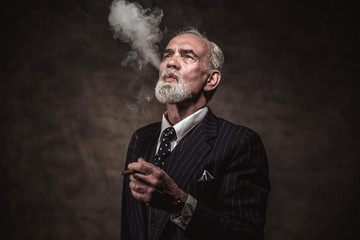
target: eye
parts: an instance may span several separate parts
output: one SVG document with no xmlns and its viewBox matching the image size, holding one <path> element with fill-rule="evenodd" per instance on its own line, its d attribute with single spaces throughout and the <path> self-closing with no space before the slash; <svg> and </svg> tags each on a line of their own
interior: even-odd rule
<svg viewBox="0 0 360 240">
<path fill-rule="evenodd" d="M 193 59 L 193 56 L 189 55 L 186 55 L 185 58 L 189 59 Z"/>
</svg>

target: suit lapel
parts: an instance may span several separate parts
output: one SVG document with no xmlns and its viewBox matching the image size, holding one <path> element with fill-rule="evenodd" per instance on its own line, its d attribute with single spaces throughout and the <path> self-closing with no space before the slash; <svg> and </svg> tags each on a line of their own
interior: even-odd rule
<svg viewBox="0 0 360 240">
<path fill-rule="evenodd" d="M 143 135 L 139 141 L 139 149 L 137 149 L 136 157 L 135 162 L 140 157 L 144 158 L 147 161 L 153 163 L 155 154 L 158 137 L 160 133 L 160 123 L 156 124 Z"/>
<path fill-rule="evenodd" d="M 209 111 L 202 121 L 190 132 L 185 136 L 175 148 L 169 158 L 165 161 L 164 170 L 177 184 L 180 188 L 185 189 L 194 172 L 205 157 L 212 148 L 211 142 L 209 140 L 217 136 L 217 117 L 209 110 Z M 158 228 L 154 238 L 155 240 L 159 238 L 164 228 L 168 221 L 170 216 L 167 212 L 161 210 L 157 210 L 160 217 Z"/>
</svg>

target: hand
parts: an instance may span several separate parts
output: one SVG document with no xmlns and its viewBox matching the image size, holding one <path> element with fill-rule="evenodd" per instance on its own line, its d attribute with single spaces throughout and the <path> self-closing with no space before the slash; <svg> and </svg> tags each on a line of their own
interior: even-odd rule
<svg viewBox="0 0 360 240">
<path fill-rule="evenodd" d="M 180 189 L 177 185 L 164 171 L 152 164 L 147 162 L 143 159 L 139 158 L 137 162 L 134 162 L 128 165 L 128 169 L 131 169 L 137 172 L 130 175 L 130 183 L 129 185 L 133 196 L 138 200 L 144 202 L 148 205 L 152 207 L 164 210 L 171 214 L 173 210 L 174 205 L 178 200 L 182 199 L 185 193 Z"/>
</svg>

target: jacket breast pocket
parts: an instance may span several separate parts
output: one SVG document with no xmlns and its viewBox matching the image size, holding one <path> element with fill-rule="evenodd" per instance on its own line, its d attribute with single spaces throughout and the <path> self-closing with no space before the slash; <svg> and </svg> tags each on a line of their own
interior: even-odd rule
<svg viewBox="0 0 360 240">
<path fill-rule="evenodd" d="M 191 190 L 192 194 L 196 199 L 206 203 L 211 206 L 215 206 L 217 201 L 218 195 L 218 183 L 216 179 L 211 179 L 211 180 L 196 182 L 195 184 Z"/>
</svg>

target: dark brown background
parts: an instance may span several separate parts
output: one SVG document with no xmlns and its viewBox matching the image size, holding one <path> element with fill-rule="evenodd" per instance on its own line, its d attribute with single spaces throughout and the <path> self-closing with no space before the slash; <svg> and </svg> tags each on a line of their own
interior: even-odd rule
<svg viewBox="0 0 360 240">
<path fill-rule="evenodd" d="M 132 132 L 143 125 L 159 120 L 164 107 L 152 99 L 149 103 L 139 96 L 151 90 L 156 80 L 156 70 L 150 67 L 141 71 L 120 64 L 129 49 L 127 45 L 113 39 L 107 20 L 111 0 L 72 0 L 56 1 L 32 0 L 11 2 L 3 6 L 2 22 L 1 105 L 1 163 L 0 167 L 1 201 L 1 239 L 119 239 L 122 181 L 120 173 L 123 168 L 127 144 Z M 224 78 L 219 89 L 210 105 L 216 114 L 235 123 L 245 125 L 257 131 L 261 135 L 269 157 L 272 191 L 269 201 L 265 239 L 354 239 L 360 235 L 357 230 L 359 223 L 359 143 L 358 66 L 356 49 L 358 44 L 358 28 L 355 24 L 355 7 L 344 3 L 289 1 L 188 1 L 140 0 L 144 7 L 158 6 L 165 11 L 161 29 L 171 31 L 186 25 L 198 26 L 223 48 L 226 60 Z"/>
</svg>

